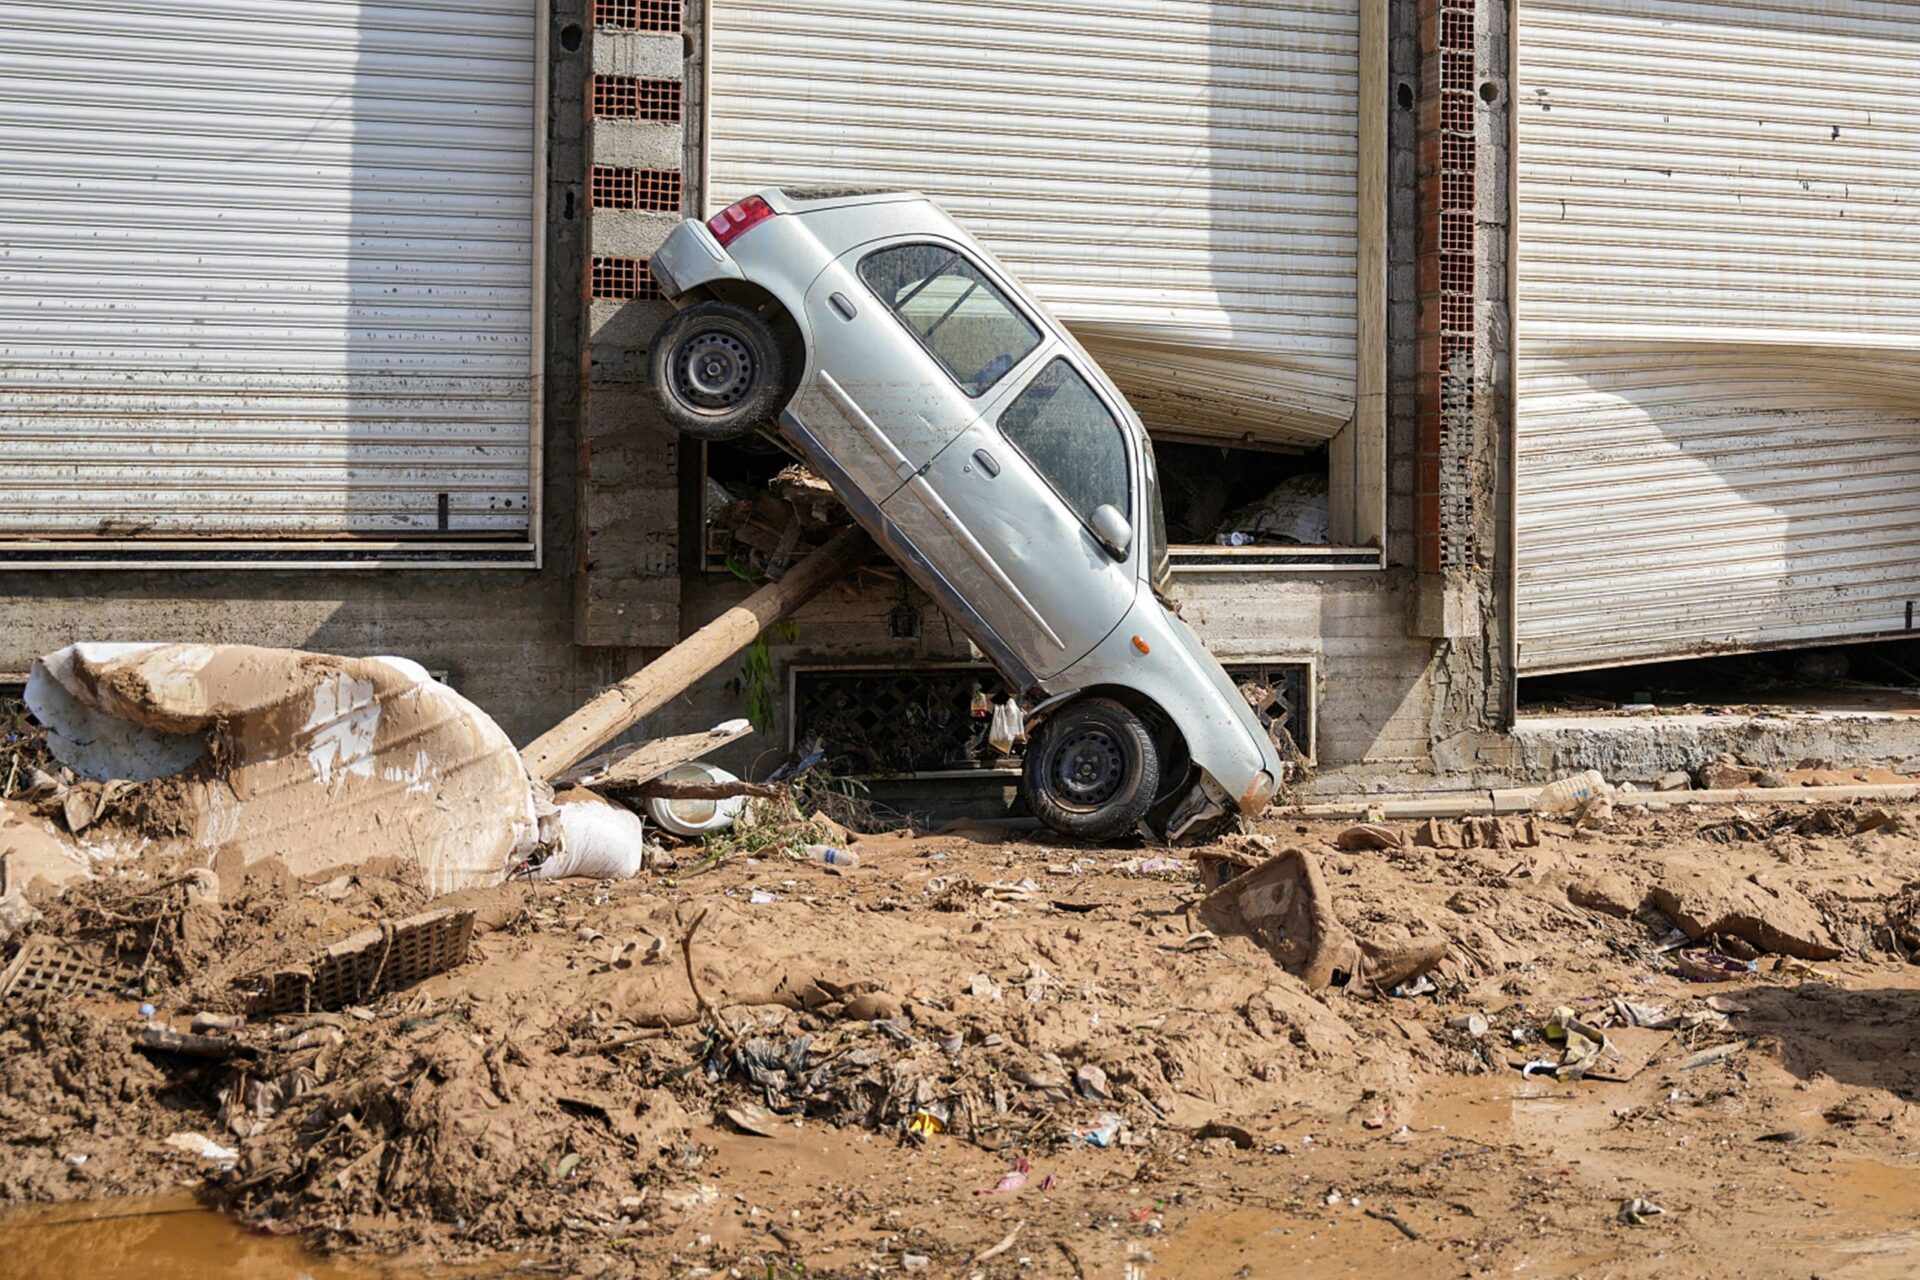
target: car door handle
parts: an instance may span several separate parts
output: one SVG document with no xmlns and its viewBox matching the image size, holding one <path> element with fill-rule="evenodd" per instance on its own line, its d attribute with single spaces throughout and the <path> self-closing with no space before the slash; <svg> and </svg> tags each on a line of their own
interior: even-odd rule
<svg viewBox="0 0 1920 1280">
<path fill-rule="evenodd" d="M 843 319 L 850 320 L 856 316 L 856 309 L 849 299 L 839 292 L 833 292 L 829 298 L 829 302 L 833 309 L 840 314 Z"/>
<path fill-rule="evenodd" d="M 972 456 L 989 477 L 998 476 L 1001 467 L 994 458 L 985 448 L 975 449 Z"/>
</svg>

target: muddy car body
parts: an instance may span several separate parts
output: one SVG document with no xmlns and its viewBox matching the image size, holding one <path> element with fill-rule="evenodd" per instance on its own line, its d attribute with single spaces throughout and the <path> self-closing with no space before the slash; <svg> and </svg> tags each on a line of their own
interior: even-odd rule
<svg viewBox="0 0 1920 1280">
<path fill-rule="evenodd" d="M 1032 709 L 1023 789 L 1030 808 L 1053 828 L 1096 839 L 1119 835 L 1146 820 L 1172 835 L 1219 814 L 1258 812 L 1271 798 L 1283 770 L 1274 743 L 1219 664 L 1164 601 L 1168 561 L 1152 448 L 1137 416 L 1091 358 L 1011 274 L 936 205 L 917 193 L 807 193 L 769 189 L 703 222 L 687 220 L 650 260 L 657 283 L 679 310 L 654 341 L 651 376 L 667 417 L 687 433 L 712 441 L 751 432 L 771 420 L 912 578 L 950 614 Z"/>
</svg>

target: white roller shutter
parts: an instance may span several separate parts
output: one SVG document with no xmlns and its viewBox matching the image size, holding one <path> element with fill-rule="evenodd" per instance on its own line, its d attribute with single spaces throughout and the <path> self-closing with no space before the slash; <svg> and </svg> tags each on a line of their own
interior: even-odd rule
<svg viewBox="0 0 1920 1280">
<path fill-rule="evenodd" d="M 1359 0 L 1297 0 L 1259 4 L 1174 0 L 713 0 L 711 40 L 710 195 L 716 208 L 764 186 L 916 188 L 938 198 L 1068 323 L 1158 431 L 1311 445 L 1332 437 L 1353 415 L 1355 387 Z"/>
<path fill-rule="evenodd" d="M 1518 524 L 1521 669 L 1537 672 L 1891 633 L 1911 629 L 1920 592 L 1920 204 L 1915 201 L 1920 115 L 1912 87 L 1920 42 L 1920 5 L 1849 0 L 1522 0 L 1519 6 Z"/>
<path fill-rule="evenodd" d="M 533 414 L 537 0 L 118 0 L 113 4 L 0 0 L 0 469 L 0 536 L 188 538 L 354 535 L 527 536 Z"/>
</svg>

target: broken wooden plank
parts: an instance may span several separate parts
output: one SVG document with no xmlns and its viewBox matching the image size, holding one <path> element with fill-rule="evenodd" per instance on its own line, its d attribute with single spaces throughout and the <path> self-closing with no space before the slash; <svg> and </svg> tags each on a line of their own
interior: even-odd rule
<svg viewBox="0 0 1920 1280">
<path fill-rule="evenodd" d="M 656 779 L 642 783 L 632 784 L 616 781 L 604 783 L 609 789 L 630 794 L 642 799 L 686 800 L 691 801 L 720 800 L 741 797 L 764 799 L 780 799 L 788 794 L 787 788 L 780 784 L 755 783 L 736 780 L 729 782 L 678 782 Z"/>
<path fill-rule="evenodd" d="M 672 736 L 598 754 L 562 772 L 552 780 L 556 787 L 571 785 L 597 786 L 603 782 L 635 784 L 650 781 L 678 765 L 690 762 L 754 731 L 749 720 L 739 719 L 724 722 L 703 733 Z"/>
<path fill-rule="evenodd" d="M 750 645 L 762 632 L 791 614 L 870 555 L 875 546 L 864 531 L 850 526 L 786 572 L 779 580 L 765 586 L 638 671 L 604 691 L 526 747 L 521 754 L 534 778 L 549 780 L 628 729 Z"/>
</svg>

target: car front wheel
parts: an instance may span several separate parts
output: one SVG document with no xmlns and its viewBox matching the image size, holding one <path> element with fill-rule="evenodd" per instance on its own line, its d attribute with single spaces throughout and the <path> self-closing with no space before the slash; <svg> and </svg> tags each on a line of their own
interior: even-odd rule
<svg viewBox="0 0 1920 1280">
<path fill-rule="evenodd" d="M 658 330 L 650 356 L 651 380 L 666 418 L 683 433 L 701 440 L 722 441 L 743 438 L 770 420 L 778 410 L 785 375 L 780 347 L 769 324 L 755 311 L 729 303 L 707 300 L 678 312 Z"/>
<path fill-rule="evenodd" d="M 1154 803 L 1160 780 L 1160 754 L 1146 724 L 1127 707 L 1110 699 L 1094 697 L 1079 700 L 1055 711 L 1035 729 L 1026 754 L 1022 784 L 1027 805 L 1042 822 L 1059 833 L 1091 840 L 1107 840 L 1133 831 Z"/>
</svg>

